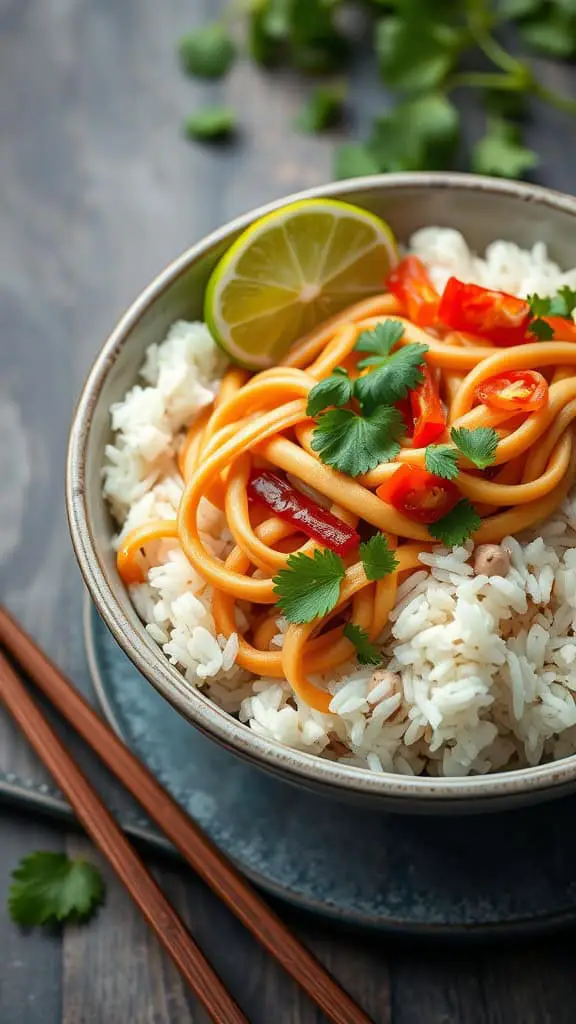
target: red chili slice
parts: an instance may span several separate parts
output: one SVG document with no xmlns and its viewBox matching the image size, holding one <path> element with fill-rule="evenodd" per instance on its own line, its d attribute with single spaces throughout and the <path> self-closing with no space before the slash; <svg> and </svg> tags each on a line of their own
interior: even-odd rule
<svg viewBox="0 0 576 1024">
<path fill-rule="evenodd" d="M 418 448 L 425 447 L 438 439 L 445 429 L 446 425 L 446 417 L 435 381 L 430 370 L 427 366 L 422 366 L 423 380 L 421 384 L 410 393 L 410 399 L 412 414 L 414 422 L 413 435 L 413 445 Z"/>
<path fill-rule="evenodd" d="M 543 375 L 536 371 L 526 370 L 512 371 L 507 371 L 485 380 L 476 389 L 476 397 L 478 401 L 494 409 L 527 412 L 536 411 L 545 407 L 548 403 L 549 391 L 548 384 Z"/>
<path fill-rule="evenodd" d="M 440 321 L 448 328 L 478 335 L 498 345 L 506 346 L 520 344 L 527 340 L 526 333 L 529 322 L 532 317 L 531 308 L 527 301 L 503 292 L 486 289 L 475 284 L 465 284 L 452 276 L 447 282 L 439 304 L 438 315 Z"/>
<path fill-rule="evenodd" d="M 440 296 L 432 284 L 425 266 L 417 256 L 408 256 L 400 262 L 387 279 L 386 284 L 390 292 L 395 295 L 404 307 L 408 318 L 418 326 L 425 327 L 433 326 L 437 320 L 438 307 Z"/>
<path fill-rule="evenodd" d="M 293 487 L 284 479 L 272 471 L 263 470 L 251 478 L 248 485 L 249 498 L 264 505 L 280 518 L 293 524 L 304 534 L 340 555 L 345 556 L 357 547 L 360 541 L 360 535 L 351 527 Z"/>
<path fill-rule="evenodd" d="M 543 318 L 552 328 L 554 332 L 554 340 L 576 341 L 576 324 L 570 319 L 557 316 L 552 316 Z M 533 338 L 529 340 L 535 340 Z"/>
<path fill-rule="evenodd" d="M 376 492 L 379 498 L 417 522 L 427 524 L 435 522 L 451 511 L 460 499 L 460 493 L 456 485 L 451 481 L 443 479 L 417 467 L 410 467 L 405 464 L 401 464 L 394 474 L 379 487 Z"/>
</svg>

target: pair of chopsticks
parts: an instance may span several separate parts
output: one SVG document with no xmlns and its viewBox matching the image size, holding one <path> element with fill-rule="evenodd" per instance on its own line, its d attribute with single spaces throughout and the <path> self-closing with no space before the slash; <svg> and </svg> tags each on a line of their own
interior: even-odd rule
<svg viewBox="0 0 576 1024">
<path fill-rule="evenodd" d="M 6 611 L 0 605 L 0 645 L 134 797 L 201 878 L 310 997 L 333 1024 L 371 1024 L 371 1020 L 304 947 L 234 867 L 93 710 L 75 688 Z M 67 799 L 84 829 L 103 853 L 215 1024 L 245 1024 L 249 1023 L 116 822 L 42 714 L 6 656 L 0 650 L 0 701 L 5 705 Z"/>
</svg>

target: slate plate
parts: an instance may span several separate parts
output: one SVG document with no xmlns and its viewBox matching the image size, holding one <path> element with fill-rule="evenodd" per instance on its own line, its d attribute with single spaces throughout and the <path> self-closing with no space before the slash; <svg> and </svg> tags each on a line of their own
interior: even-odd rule
<svg viewBox="0 0 576 1024">
<path fill-rule="evenodd" d="M 202 736 L 162 699 L 126 658 L 91 607 L 85 618 L 88 653 L 94 684 L 104 711 L 114 727 L 163 784 L 239 867 L 264 889 L 306 909 L 352 924 L 387 932 L 456 937 L 505 933 L 531 933 L 576 921 L 576 871 L 574 864 L 576 797 L 537 807 L 493 815 L 445 818 L 404 817 L 351 807 L 302 791 L 255 770 Z"/>
</svg>

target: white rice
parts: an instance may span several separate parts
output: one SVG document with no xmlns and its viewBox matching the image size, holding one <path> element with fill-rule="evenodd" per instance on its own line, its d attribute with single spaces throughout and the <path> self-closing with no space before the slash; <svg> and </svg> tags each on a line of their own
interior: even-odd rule
<svg viewBox="0 0 576 1024">
<path fill-rule="evenodd" d="M 421 554 L 422 568 L 402 584 L 381 642 L 384 666 L 401 676 L 401 692 L 390 692 L 386 681 L 373 685 L 373 669 L 350 663 L 331 678 L 317 680 L 333 694 L 330 715 L 319 714 L 297 700 L 285 681 L 254 678 L 235 664 L 239 637 L 217 637 L 211 613 L 211 590 L 192 568 L 176 541 L 162 541 L 146 552 L 150 563 L 146 582 L 130 587 L 132 600 L 149 633 L 192 686 L 200 687 L 261 737 L 377 772 L 463 776 L 534 764 L 576 753 L 576 495 L 574 491 L 561 509 L 533 535 L 504 540 L 512 562 L 506 577 L 475 576 L 471 562 L 473 545 Z M 216 395 L 225 363 L 205 324 L 178 321 L 163 342 L 149 347 L 141 373 L 142 380 L 110 411 L 114 442 L 106 447 L 103 491 L 122 534 L 152 518 L 174 518 L 182 489 L 175 457 L 183 430 Z M 425 228 L 414 234 L 409 247 L 425 261 L 439 291 L 450 275 L 520 295 L 555 293 L 564 283 L 576 288 L 576 268 L 565 273 L 549 259 L 543 242 L 526 251 L 507 241 L 493 241 L 482 259 L 470 251 L 463 237 L 453 229 Z M 202 540 L 219 557 L 224 557 L 232 544 L 223 514 L 204 500 L 199 511 Z M 288 623 L 280 617 L 272 647 L 280 650 Z M 241 607 L 236 622 L 241 632 L 247 624 Z"/>
</svg>

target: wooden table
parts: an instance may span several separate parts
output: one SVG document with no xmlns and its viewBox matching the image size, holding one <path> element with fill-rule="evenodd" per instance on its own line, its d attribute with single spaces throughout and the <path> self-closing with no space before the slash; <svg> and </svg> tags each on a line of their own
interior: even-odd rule
<svg viewBox="0 0 576 1024">
<path fill-rule="evenodd" d="M 55 658 L 73 674 L 77 658 L 81 588 L 69 544 L 63 505 L 63 468 L 66 436 L 75 396 L 94 354 L 128 301 L 175 254 L 231 216 L 260 202 L 329 179 L 331 140 L 295 136 L 288 128 L 303 88 L 288 75 L 262 76 L 242 62 L 223 86 L 184 80 L 175 65 L 174 42 L 188 25 L 214 16 L 213 0 L 187 4 L 173 0 L 0 0 L 0 585 L 2 597 Z M 105 868 L 108 903 L 88 928 L 25 935 L 9 921 L 4 907 L 10 872 L 22 855 L 40 847 L 98 858 L 79 834 L 31 815 L 0 808 L 0 1024 L 199 1024 L 206 1020 L 127 897 Z M 298 931 L 379 1024 L 559 1024 L 573 1022 L 573 964 L 569 938 L 462 950 L 369 939 L 286 913 Z M 253 1024 L 314 1024 L 321 1017 L 190 873 L 159 861 L 154 871 Z M 185 113 L 209 99 L 238 101 L 243 133 L 234 148 L 211 149 L 187 145 L 178 134 Z M 574 125 L 547 111 L 539 112 L 530 134 L 543 156 L 542 181 L 568 191 L 574 186 Z M 0 767 L 25 773 L 32 757 L 4 719 L 0 721 Z M 366 115 L 380 103 L 363 66 L 352 87 Z M 571 72 L 542 66 L 549 81 L 570 92 Z"/>
</svg>

